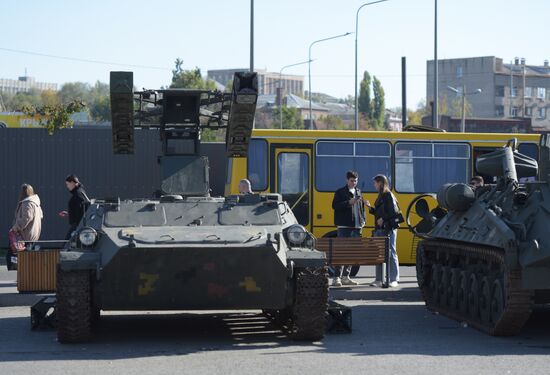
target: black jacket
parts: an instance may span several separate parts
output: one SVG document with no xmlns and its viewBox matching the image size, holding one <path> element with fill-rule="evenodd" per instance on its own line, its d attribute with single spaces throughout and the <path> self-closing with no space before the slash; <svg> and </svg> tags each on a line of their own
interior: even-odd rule
<svg viewBox="0 0 550 375">
<path fill-rule="evenodd" d="M 361 223 L 355 223 L 352 207 L 349 203 L 350 199 L 354 198 L 353 194 L 349 190 L 348 186 L 346 185 L 335 192 L 332 204 L 332 208 L 334 209 L 334 223 L 336 226 L 351 227 L 359 227 Z M 356 196 L 361 198 L 361 191 L 356 187 Z M 360 202 L 361 206 L 361 210 L 364 218 L 364 204 L 362 200 Z"/>
<path fill-rule="evenodd" d="M 394 199 L 391 192 L 385 192 L 380 194 L 376 200 L 374 207 L 369 208 L 369 212 L 375 217 L 375 227 L 379 229 L 386 229 L 384 230 L 393 229 L 391 225 L 391 220 L 395 218 L 399 213 L 396 209 L 396 204 L 394 204 Z M 383 226 L 381 227 L 377 224 L 378 218 L 382 218 L 384 222 Z"/>
<path fill-rule="evenodd" d="M 72 227 L 78 225 L 90 201 L 86 194 L 84 190 L 81 186 L 77 186 L 71 192 L 71 197 L 68 204 L 68 211 L 69 223 Z"/>
</svg>

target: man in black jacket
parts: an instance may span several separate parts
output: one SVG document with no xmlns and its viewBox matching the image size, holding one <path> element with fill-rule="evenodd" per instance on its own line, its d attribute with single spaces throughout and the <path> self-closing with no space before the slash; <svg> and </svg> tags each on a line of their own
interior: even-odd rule
<svg viewBox="0 0 550 375">
<path fill-rule="evenodd" d="M 363 200 L 361 195 L 361 191 L 357 188 L 358 174 L 354 171 L 347 171 L 346 176 L 347 182 L 345 186 L 339 189 L 335 192 L 332 204 L 334 211 L 334 223 L 337 228 L 338 237 L 361 237 L 361 233 L 362 229 L 365 224 L 365 213 Z M 358 283 L 352 280 L 349 276 L 351 270 L 351 266 L 334 266 L 335 275 L 332 284 L 333 286 L 352 285 L 357 285 Z"/>
</svg>

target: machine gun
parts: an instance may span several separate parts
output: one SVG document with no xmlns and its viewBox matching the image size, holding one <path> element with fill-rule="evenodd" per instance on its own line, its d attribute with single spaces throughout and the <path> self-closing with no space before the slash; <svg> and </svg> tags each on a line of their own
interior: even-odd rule
<svg viewBox="0 0 550 375">
<path fill-rule="evenodd" d="M 228 157 L 246 157 L 253 126 L 258 93 L 257 73 L 251 72 L 237 72 L 234 76 L 232 92 L 226 93 L 216 90 L 200 90 L 178 89 L 147 90 L 133 92 L 133 72 L 111 72 L 110 79 L 113 150 L 115 154 L 134 154 L 134 127 L 159 129 L 162 151 L 160 159 L 162 179 L 161 188 L 162 194 L 193 195 L 198 196 L 209 195 L 208 158 L 199 156 L 201 135 L 204 129 L 226 129 L 226 153 Z"/>
</svg>

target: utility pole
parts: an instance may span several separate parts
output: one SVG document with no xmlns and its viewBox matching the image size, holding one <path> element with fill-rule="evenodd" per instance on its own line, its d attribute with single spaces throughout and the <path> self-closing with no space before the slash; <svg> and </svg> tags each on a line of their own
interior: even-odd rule
<svg viewBox="0 0 550 375">
<path fill-rule="evenodd" d="M 435 6 L 434 29 L 434 96 L 433 107 L 432 114 L 433 112 L 432 122 L 432 126 L 439 129 L 438 114 L 438 66 L 437 47 L 438 43 L 437 41 L 438 19 L 438 15 L 437 0 L 435 0 Z"/>
<path fill-rule="evenodd" d="M 355 130 L 359 130 L 359 123 L 358 100 L 358 20 L 360 11 L 363 7 L 383 2 L 389 0 L 380 0 L 371 2 L 362 5 L 358 8 L 356 12 L 355 25 L 355 83 L 354 87 L 355 105 L 355 121 L 354 119 Z"/>
<path fill-rule="evenodd" d="M 250 7 L 250 72 L 254 72 L 254 0 L 251 0 Z"/>
<path fill-rule="evenodd" d="M 522 87 L 523 85 L 522 94 L 522 117 L 526 117 L 525 111 L 526 107 L 525 104 L 525 100 L 526 80 L 526 68 L 525 59 L 522 59 L 523 70 L 523 74 Z"/>
</svg>

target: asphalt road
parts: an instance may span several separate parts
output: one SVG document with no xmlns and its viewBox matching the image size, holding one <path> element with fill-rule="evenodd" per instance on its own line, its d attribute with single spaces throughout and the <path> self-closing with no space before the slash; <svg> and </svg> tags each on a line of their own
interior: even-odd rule
<svg viewBox="0 0 550 375">
<path fill-rule="evenodd" d="M 81 345 L 62 345 L 57 342 L 53 330 L 30 331 L 28 306 L 38 297 L 15 293 L 15 272 L 0 271 L 0 374 L 189 374 L 362 374 L 366 373 L 409 374 L 550 374 L 550 309 L 537 309 L 520 336 L 509 338 L 490 337 L 443 317 L 426 312 L 415 284 L 414 269 L 404 267 L 401 287 L 397 289 L 380 289 L 364 286 L 331 290 L 332 295 L 340 302 L 353 307 L 353 334 L 327 335 L 323 341 L 311 344 L 292 342 L 257 313 L 106 314 L 92 343 Z M 361 270 L 360 276 L 373 275 L 372 268 Z M 373 278 L 361 277 L 359 281 L 367 283 Z"/>
</svg>

